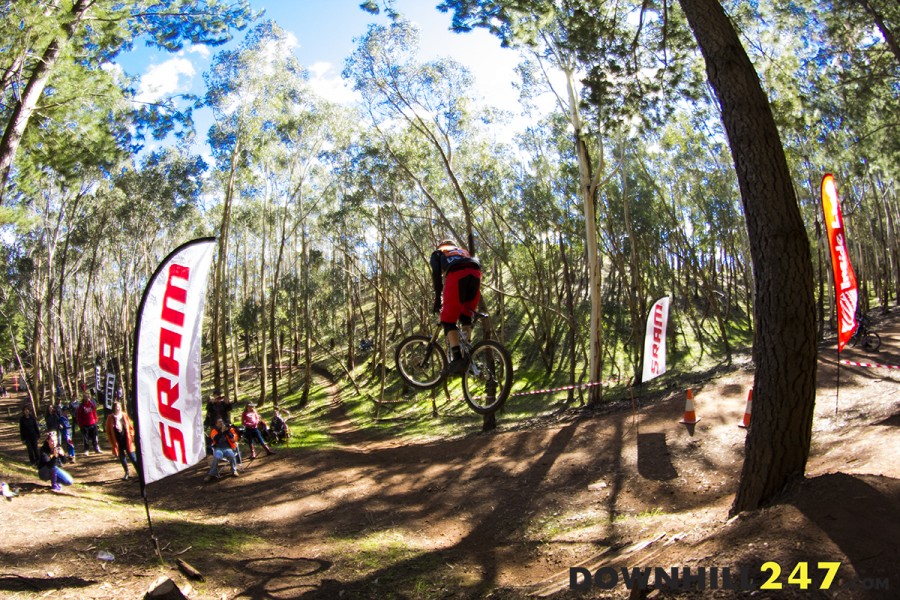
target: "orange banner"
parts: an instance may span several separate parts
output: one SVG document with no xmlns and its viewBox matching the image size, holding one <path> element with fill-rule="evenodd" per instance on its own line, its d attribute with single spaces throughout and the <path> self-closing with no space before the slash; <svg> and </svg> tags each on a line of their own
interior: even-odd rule
<svg viewBox="0 0 900 600">
<path fill-rule="evenodd" d="M 850 261 L 839 200 L 833 175 L 827 173 L 823 178 L 821 188 L 824 217 L 831 255 L 834 279 L 838 325 L 838 351 L 840 352 L 852 336 L 856 328 L 856 310 L 858 298 L 857 281 Z"/>
</svg>

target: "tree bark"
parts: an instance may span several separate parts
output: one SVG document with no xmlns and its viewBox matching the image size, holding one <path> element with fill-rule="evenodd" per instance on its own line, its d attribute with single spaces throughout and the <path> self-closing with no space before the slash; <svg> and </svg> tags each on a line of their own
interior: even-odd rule
<svg viewBox="0 0 900 600">
<path fill-rule="evenodd" d="M 716 0 L 679 0 L 706 62 L 708 78 L 719 100 L 742 195 L 755 279 L 756 299 L 754 306 L 756 326 L 753 352 L 756 369 L 754 381 L 754 421 L 747 438 L 743 471 L 731 514 L 756 508 L 775 497 L 792 480 L 803 477 L 809 452 L 815 396 L 816 355 L 812 267 L 809 246 L 780 138 L 766 97 L 757 74 L 721 4 Z"/>
</svg>

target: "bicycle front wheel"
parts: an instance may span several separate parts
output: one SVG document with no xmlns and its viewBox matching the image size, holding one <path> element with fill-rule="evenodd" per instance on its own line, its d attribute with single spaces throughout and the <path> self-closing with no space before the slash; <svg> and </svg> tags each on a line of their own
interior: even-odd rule
<svg viewBox="0 0 900 600">
<path fill-rule="evenodd" d="M 495 340 L 483 340 L 472 348 L 468 365 L 462 379 L 464 398 L 471 409 L 480 414 L 490 414 L 501 408 L 508 396 L 512 385 L 512 362 L 509 354 L 505 347 Z"/>
<path fill-rule="evenodd" d="M 880 347 L 881 342 L 880 337 L 877 333 L 872 332 L 868 332 L 862 339 L 861 344 L 862 349 L 868 352 L 876 352 Z"/>
<path fill-rule="evenodd" d="M 446 356 L 439 344 L 432 342 L 431 338 L 420 335 L 415 335 L 406 338 L 400 342 L 395 352 L 395 359 L 400 377 L 409 385 L 415 388 L 425 390 L 430 389 L 438 385 L 442 379 L 442 373 L 447 361 Z"/>
</svg>

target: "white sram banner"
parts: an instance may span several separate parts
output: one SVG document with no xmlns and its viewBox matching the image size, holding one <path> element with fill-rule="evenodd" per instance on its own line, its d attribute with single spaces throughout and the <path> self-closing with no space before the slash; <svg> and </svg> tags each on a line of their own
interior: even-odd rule
<svg viewBox="0 0 900 600">
<path fill-rule="evenodd" d="M 647 320 L 644 348 L 643 369 L 641 382 L 645 383 L 666 372 L 666 333 L 670 299 L 667 295 L 654 303 Z"/>
<path fill-rule="evenodd" d="M 208 276 L 215 245 L 215 238 L 202 238 L 184 244 L 171 253 L 159 266 L 147 286 L 139 309 L 134 359 L 135 403 L 142 470 L 141 477 L 142 486 L 179 472 L 203 460 L 206 454 L 202 420 L 201 373 L 201 328 Z"/>
</svg>

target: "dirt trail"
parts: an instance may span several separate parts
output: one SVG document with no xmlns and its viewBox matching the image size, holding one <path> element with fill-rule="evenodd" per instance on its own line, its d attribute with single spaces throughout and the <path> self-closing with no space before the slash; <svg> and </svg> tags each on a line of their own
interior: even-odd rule
<svg viewBox="0 0 900 600">
<path fill-rule="evenodd" d="M 391 592 L 400 597 L 567 597 L 569 566 L 758 566 L 764 561 L 840 561 L 845 579 L 891 578 L 892 589 L 900 589 L 897 519 L 900 509 L 900 372 L 842 366 L 840 399 L 835 417 L 836 353 L 826 348 L 820 353 L 819 390 L 808 479 L 789 491 L 781 503 L 727 523 L 727 515 L 740 472 L 746 431 L 738 427 L 752 380 L 752 367 L 745 363 L 714 380 L 694 385 L 696 410 L 701 419 L 691 430 L 678 423 L 685 409 L 683 388 L 655 399 L 643 398 L 635 420 L 628 400 L 600 413 L 572 411 L 526 426 L 501 420 L 498 432 L 402 446 L 397 440 L 375 439 L 355 427 L 334 397 L 322 420 L 340 445 L 328 450 L 287 450 L 249 462 L 242 477 L 205 485 L 195 468 L 148 490 L 168 561 L 177 553 L 209 576 L 206 583 L 195 583 L 192 598 L 381 598 Z M 24 495 L 0 506 L 2 516 L 28 525 L 9 533 L 1 554 L 0 595 L 46 592 L 50 598 L 107 598 L 113 586 L 136 598 L 157 575 L 166 574 L 185 585 L 185 578 L 169 566 L 156 566 L 146 543 L 146 518 L 134 483 L 120 481 L 121 469 L 108 455 L 82 459 L 72 470 L 79 484 L 64 496 L 53 495 L 31 475 L 1 463 L 2 479 L 16 480 Z M 880 325 L 884 343 L 878 362 L 900 364 L 900 310 Z M 198 539 L 224 528 L 247 539 L 240 553 L 196 547 L 186 529 Z M 7 457 L 24 458 L 12 417 L 3 417 L 0 429 L 0 451 Z M 106 564 L 94 558 L 98 548 L 112 549 L 118 560 Z M 623 597 L 623 588 L 593 594 L 597 597 Z M 829 597 L 868 597 L 863 592 L 839 593 Z M 841 358 L 866 358 L 852 349 Z M 0 405 L 3 416 L 13 400 Z"/>
</svg>

